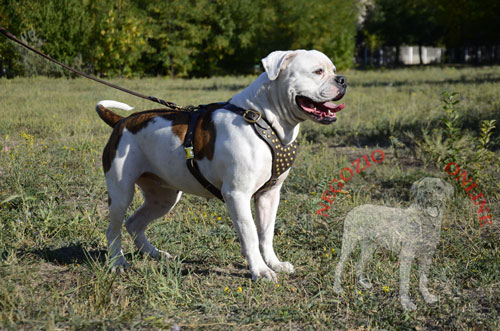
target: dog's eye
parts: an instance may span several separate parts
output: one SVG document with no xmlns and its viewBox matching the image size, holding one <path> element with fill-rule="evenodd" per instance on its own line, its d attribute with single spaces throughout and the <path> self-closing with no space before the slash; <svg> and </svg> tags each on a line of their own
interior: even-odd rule
<svg viewBox="0 0 500 331">
<path fill-rule="evenodd" d="M 318 75 L 322 75 L 324 71 L 322 71 L 324 70 L 320 68 L 320 69 L 315 70 L 314 73 Z"/>
</svg>

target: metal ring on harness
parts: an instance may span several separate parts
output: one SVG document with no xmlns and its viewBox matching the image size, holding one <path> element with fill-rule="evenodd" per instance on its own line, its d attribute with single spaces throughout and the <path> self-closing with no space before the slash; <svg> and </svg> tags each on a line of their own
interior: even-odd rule
<svg viewBox="0 0 500 331">
<path fill-rule="evenodd" d="M 252 124 L 258 122 L 262 116 L 263 115 L 259 112 L 255 110 L 249 109 L 247 109 L 242 116 L 247 122 Z M 248 117 L 247 116 L 251 114 L 255 114 L 251 116 L 254 117 L 254 118 Z M 255 118 L 254 116 L 254 115 L 258 117 Z"/>
</svg>

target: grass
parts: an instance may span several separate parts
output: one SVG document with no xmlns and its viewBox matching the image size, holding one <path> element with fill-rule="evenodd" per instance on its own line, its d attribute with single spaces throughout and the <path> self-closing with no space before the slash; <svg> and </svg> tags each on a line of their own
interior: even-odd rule
<svg viewBox="0 0 500 331">
<path fill-rule="evenodd" d="M 297 271 L 292 275 L 279 275 L 279 285 L 264 281 L 252 281 L 236 235 L 223 204 L 186 195 L 172 213 L 152 224 L 147 233 L 154 244 L 171 252 L 177 258 L 167 262 L 154 261 L 137 253 L 128 235 L 124 235 L 124 250 L 133 267 L 123 274 L 112 273 L 106 259 L 105 232 L 108 223 L 106 192 L 100 156 L 111 130 L 94 113 L 97 100 L 114 99 L 131 104 L 138 110 L 157 107 L 150 103 L 88 81 L 44 78 L 0 80 L 0 279 L 0 327 L 8 329 L 168 329 L 174 326 L 189 329 L 271 329 L 498 329 L 500 325 L 500 220 L 498 178 L 490 175 L 487 164 L 484 170 L 487 181 L 482 182 L 493 217 L 493 224 L 478 227 L 477 208 L 459 186 L 444 217 L 440 242 L 431 267 L 429 288 L 439 296 L 439 303 L 426 305 L 419 292 L 415 271 L 411 279 L 411 293 L 418 307 L 416 312 L 403 312 L 398 299 L 398 257 L 381 249 L 377 251 L 370 267 L 373 288 L 368 291 L 357 286 L 351 262 L 347 264 L 343 280 L 344 296 L 333 293 L 333 272 L 341 247 L 343 219 L 350 209 L 364 203 L 406 207 L 412 182 L 425 175 L 437 176 L 454 183 L 443 168 L 418 153 L 407 133 L 421 134 L 440 127 L 440 94 L 442 90 L 459 91 L 462 99 L 459 109 L 461 132 L 471 139 L 478 135 L 481 119 L 498 119 L 500 112 L 498 89 L 500 67 L 473 68 L 436 68 L 346 72 L 351 87 L 345 99 L 346 109 L 338 114 L 338 122 L 328 128 L 305 122 L 300 139 L 300 155 L 283 189 L 276 227 L 275 247 L 280 257 L 293 263 Z M 112 81 L 120 85 L 184 105 L 226 100 L 249 83 L 252 76 L 189 80 L 145 79 Z M 316 214 L 322 194 L 341 169 L 377 148 L 382 148 L 387 158 L 350 180 L 325 217 Z M 492 147 L 499 147 L 498 128 L 493 137 Z M 137 193 L 130 212 L 140 205 L 141 199 Z M 403 144 L 390 143 L 390 136 L 398 138 Z"/>
</svg>

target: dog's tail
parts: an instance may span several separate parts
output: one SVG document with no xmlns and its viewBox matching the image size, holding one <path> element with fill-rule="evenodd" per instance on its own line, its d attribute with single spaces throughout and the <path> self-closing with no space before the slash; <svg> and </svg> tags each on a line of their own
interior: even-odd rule
<svg viewBox="0 0 500 331">
<path fill-rule="evenodd" d="M 124 117 L 116 114 L 109 110 L 108 107 L 120 109 L 128 111 L 132 110 L 134 108 L 126 104 L 111 100 L 103 100 L 98 102 L 96 106 L 96 110 L 101 119 L 107 124 L 113 128 L 120 120 L 124 118 Z"/>
</svg>

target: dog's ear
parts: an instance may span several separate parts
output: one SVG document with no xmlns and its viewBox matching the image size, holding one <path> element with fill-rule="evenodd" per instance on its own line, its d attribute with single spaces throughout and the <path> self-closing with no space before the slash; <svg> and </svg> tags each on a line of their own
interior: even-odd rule
<svg viewBox="0 0 500 331">
<path fill-rule="evenodd" d="M 415 198 L 419 188 L 421 181 L 422 183 L 423 178 L 413 183 L 410 190 L 411 196 L 413 198 Z"/>
<path fill-rule="evenodd" d="M 292 60 L 298 53 L 294 51 L 274 51 L 266 57 L 262 59 L 262 63 L 265 70 L 270 81 L 271 80 L 276 80 L 281 70 L 285 69 Z"/>
</svg>

